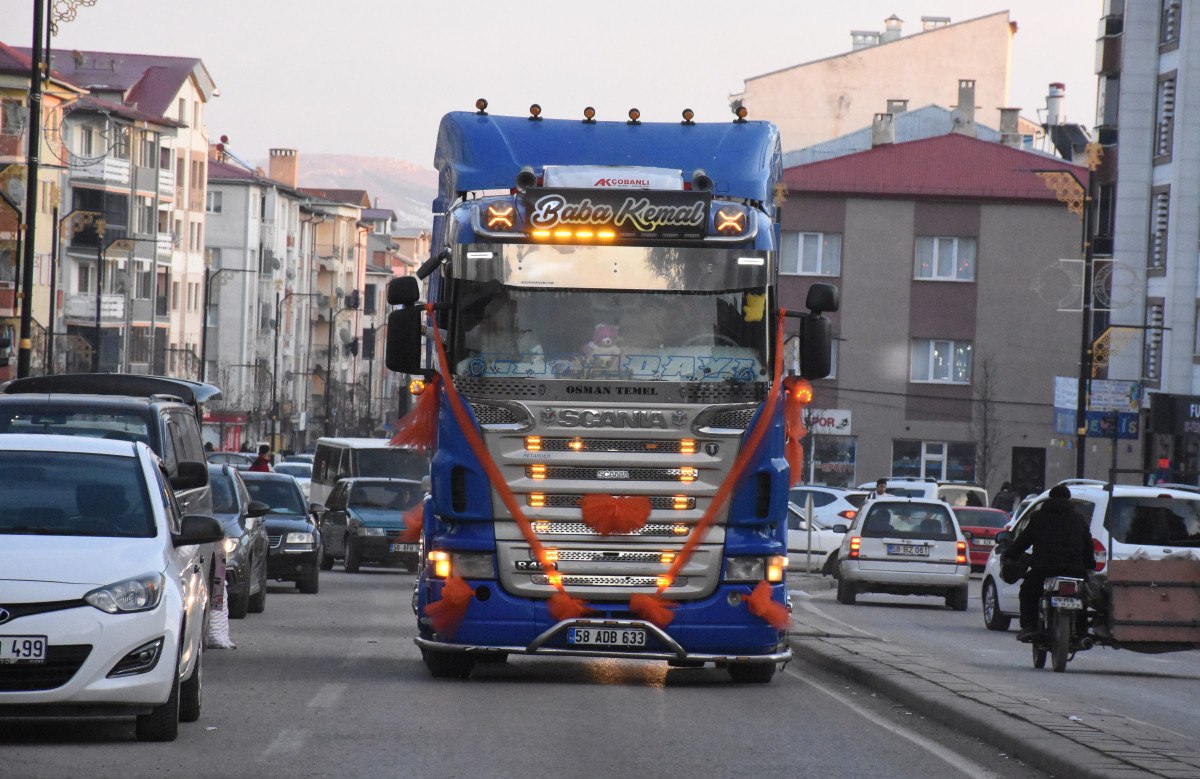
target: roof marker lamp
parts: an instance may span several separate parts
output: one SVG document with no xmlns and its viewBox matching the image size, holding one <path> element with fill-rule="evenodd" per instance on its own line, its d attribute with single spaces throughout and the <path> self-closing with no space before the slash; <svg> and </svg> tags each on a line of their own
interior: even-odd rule
<svg viewBox="0 0 1200 779">
<path fill-rule="evenodd" d="M 541 115 L 542 110 L 540 105 L 535 103 L 529 107 L 530 119 L 532 121 L 541 121 Z"/>
<path fill-rule="evenodd" d="M 490 230 L 506 229 L 510 230 L 514 227 L 515 221 L 515 206 L 510 203 L 494 203 L 487 206 L 486 211 L 486 227 Z"/>
<path fill-rule="evenodd" d="M 584 118 L 583 122 L 589 124 L 594 124 L 596 111 L 593 106 L 588 106 L 583 110 Z"/>
<path fill-rule="evenodd" d="M 682 112 L 682 116 L 683 120 L 680 124 L 687 125 L 694 125 L 694 112 L 689 108 L 685 108 Z"/>
<path fill-rule="evenodd" d="M 422 379 L 414 379 L 409 383 L 408 387 L 410 394 L 414 396 L 419 396 L 424 392 L 427 386 L 425 381 Z"/>
<path fill-rule="evenodd" d="M 485 98 L 480 98 L 475 102 L 475 106 L 479 115 L 486 115 L 486 110 L 488 106 L 488 102 Z"/>
<path fill-rule="evenodd" d="M 714 216 L 714 227 L 718 235 L 739 235 L 745 231 L 747 223 L 747 215 L 745 210 L 738 206 L 725 205 L 717 209 Z"/>
<path fill-rule="evenodd" d="M 629 120 L 626 124 L 635 125 L 640 124 L 640 110 L 636 108 L 631 108 L 628 113 Z"/>
</svg>

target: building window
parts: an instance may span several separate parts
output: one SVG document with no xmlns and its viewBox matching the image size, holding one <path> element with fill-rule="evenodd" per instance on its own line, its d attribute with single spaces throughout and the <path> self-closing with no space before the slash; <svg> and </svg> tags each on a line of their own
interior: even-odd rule
<svg viewBox="0 0 1200 779">
<path fill-rule="evenodd" d="M 207 191 L 206 204 L 206 213 L 217 214 L 222 213 L 223 195 L 221 191 Z"/>
<path fill-rule="evenodd" d="M 249 212 L 252 218 L 261 218 L 261 206 L 259 192 L 250 192 L 250 199 Z"/>
<path fill-rule="evenodd" d="M 153 272 L 149 268 L 137 271 L 136 278 L 136 290 L 135 294 L 137 299 L 147 300 L 151 299 L 152 289 Z"/>
<path fill-rule="evenodd" d="M 77 293 L 91 293 L 91 288 L 92 268 L 88 265 L 77 265 Z"/>
<path fill-rule="evenodd" d="M 184 124 L 187 124 L 186 111 L 187 101 L 183 98 L 178 98 L 178 121 Z"/>
<path fill-rule="evenodd" d="M 129 160 L 130 156 L 130 143 L 129 134 L 130 128 L 122 126 L 118 126 L 114 125 L 112 130 L 113 134 L 113 138 L 110 154 L 114 159 Z"/>
<path fill-rule="evenodd" d="M 1179 41 L 1182 4 L 1182 0 L 1162 0 L 1162 10 L 1160 22 L 1160 45 L 1175 43 Z"/>
<path fill-rule="evenodd" d="M 146 196 L 138 196 L 137 209 L 137 219 L 136 226 L 137 232 L 145 234 L 151 234 L 155 232 L 156 228 L 156 219 L 153 198 Z"/>
<path fill-rule="evenodd" d="M 919 339 L 912 342 L 911 381 L 940 383 L 969 384 L 971 380 L 972 356 L 972 344 L 968 341 L 962 341 L 931 339 Z"/>
<path fill-rule="evenodd" d="M 156 134 L 149 132 L 140 133 L 139 148 L 139 156 L 138 165 L 145 167 L 154 167 L 157 156 Z"/>
<path fill-rule="evenodd" d="M 1156 187 L 1152 192 L 1151 215 L 1151 230 L 1147 260 L 1147 268 L 1152 269 L 1165 269 L 1167 262 L 1167 245 L 1169 221 L 1170 186 Z"/>
<path fill-rule="evenodd" d="M 1146 325 L 1144 351 L 1144 379 L 1153 382 L 1160 382 L 1162 377 L 1162 348 L 1165 305 L 1161 299 L 1156 301 L 1148 301 L 1146 313 Z"/>
<path fill-rule="evenodd" d="M 176 281 L 172 282 L 171 299 L 171 311 L 178 311 L 180 304 L 180 282 Z"/>
<path fill-rule="evenodd" d="M 1160 78 L 1158 82 L 1156 109 L 1156 122 L 1154 156 L 1159 157 L 1170 156 L 1172 152 L 1173 138 L 1173 121 L 1175 109 L 1176 80 L 1174 72 Z"/>
<path fill-rule="evenodd" d="M 93 155 L 94 143 L 94 129 L 89 126 L 80 126 L 79 131 L 78 154 L 82 157 L 89 158 Z"/>
<path fill-rule="evenodd" d="M 222 257 L 220 248 L 210 247 L 206 249 L 207 259 L 207 267 L 213 270 L 221 268 Z"/>
<path fill-rule="evenodd" d="M 975 481 L 975 444 L 969 443 L 930 441 L 894 440 L 893 445 L 893 462 L 891 472 L 893 476 L 902 477 L 930 478 L 940 481 Z"/>
<path fill-rule="evenodd" d="M 780 272 L 789 274 L 839 276 L 841 257 L 841 234 L 812 232 L 789 232 L 782 233 L 782 242 L 780 254 Z"/>
<path fill-rule="evenodd" d="M 974 280 L 976 253 L 976 240 L 971 238 L 928 236 L 918 236 L 916 240 L 915 257 L 915 279 L 970 281 Z"/>
</svg>

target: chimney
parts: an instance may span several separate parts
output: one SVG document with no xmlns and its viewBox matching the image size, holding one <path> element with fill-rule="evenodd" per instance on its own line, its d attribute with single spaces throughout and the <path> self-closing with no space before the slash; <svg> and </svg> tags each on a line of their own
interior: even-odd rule
<svg viewBox="0 0 1200 779">
<path fill-rule="evenodd" d="M 875 113 L 872 125 L 872 140 L 871 144 L 873 148 L 885 145 L 891 145 L 895 143 L 894 126 L 894 115 L 891 113 Z"/>
<path fill-rule="evenodd" d="M 1000 109 L 1000 121 L 999 125 L 1000 141 L 1003 145 L 1015 148 L 1021 148 L 1024 139 L 1019 131 L 1019 122 L 1020 108 L 1007 107 Z"/>
<path fill-rule="evenodd" d="M 1054 126 L 1063 124 L 1065 120 L 1064 105 L 1065 101 L 1065 84 L 1058 82 L 1049 83 L 1049 89 L 1046 101 L 1046 125 L 1050 126 Z"/>
<path fill-rule="evenodd" d="M 894 14 L 885 19 L 885 29 L 881 36 L 880 43 L 887 43 L 897 40 L 901 37 L 901 33 L 903 22 L 904 21 Z"/>
<path fill-rule="evenodd" d="M 947 26 L 951 23 L 951 17 L 933 16 L 921 16 L 922 27 L 922 31 L 928 31 Z"/>
<path fill-rule="evenodd" d="M 958 79 L 958 103 L 953 113 L 951 132 L 977 138 L 975 123 L 975 79 Z"/>
<path fill-rule="evenodd" d="M 886 111 L 889 114 L 896 115 L 908 112 L 909 99 L 888 99 Z"/>
<path fill-rule="evenodd" d="M 280 148 L 271 148 L 269 152 L 269 177 L 274 180 L 295 189 L 298 185 L 298 157 L 296 149 Z"/>
<path fill-rule="evenodd" d="M 852 51 L 857 51 L 866 48 L 873 47 L 879 45 L 881 36 L 880 32 L 871 31 L 851 30 L 852 42 Z"/>
</svg>

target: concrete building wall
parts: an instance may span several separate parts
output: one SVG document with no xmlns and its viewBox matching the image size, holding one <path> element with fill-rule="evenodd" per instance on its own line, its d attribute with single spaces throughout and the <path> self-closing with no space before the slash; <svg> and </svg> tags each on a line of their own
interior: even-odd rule
<svg viewBox="0 0 1200 779">
<path fill-rule="evenodd" d="M 773 120 L 780 128 L 784 151 L 803 148 L 871 125 L 873 114 L 885 110 L 888 99 L 908 99 L 910 107 L 931 104 L 954 106 L 958 103 L 958 78 L 976 80 L 976 121 L 994 127 L 999 126 L 999 108 L 1007 106 L 1012 29 L 1007 11 L 923 32 L 911 34 L 894 41 L 746 79 L 743 93 L 730 97 L 744 101 L 753 119 Z"/>
</svg>

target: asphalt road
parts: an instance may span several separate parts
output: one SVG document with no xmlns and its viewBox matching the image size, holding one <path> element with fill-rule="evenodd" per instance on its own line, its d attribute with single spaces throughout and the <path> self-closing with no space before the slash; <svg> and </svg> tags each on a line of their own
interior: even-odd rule
<svg viewBox="0 0 1200 779">
<path fill-rule="evenodd" d="M 1200 717 L 1196 717 L 1196 692 L 1200 685 L 1200 651 L 1151 655 L 1100 647 L 1077 653 L 1063 674 L 1033 669 L 1029 645 L 1016 642 L 1017 620 L 1005 633 L 986 630 L 981 612 L 980 581 L 977 576 L 972 579 L 968 611 L 964 613 L 947 610 L 941 598 L 860 594 L 854 606 L 838 604 L 833 590 L 808 588 L 806 602 L 829 616 L 878 637 L 945 654 L 957 663 L 976 668 L 1000 684 L 1035 689 L 1039 695 L 1085 700 L 1128 717 L 1147 722 L 1193 739 L 1200 739 Z"/>
<path fill-rule="evenodd" d="M 481 665 L 469 681 L 438 681 L 429 677 L 411 640 L 416 626 L 409 606 L 412 576 L 378 568 L 347 575 L 339 569 L 322 575 L 320 595 L 304 596 L 289 588 L 271 587 L 266 613 L 232 623 L 237 650 L 209 650 L 205 662 L 204 710 L 200 722 L 182 725 L 180 739 L 172 744 L 137 744 L 129 721 L 0 721 L 0 777 L 126 777 L 183 775 L 222 777 L 538 776 L 587 777 L 661 774 L 715 777 L 818 775 L 828 777 L 1028 777 L 1040 775 L 987 745 L 935 725 L 851 682 L 793 663 L 768 686 L 734 685 L 717 669 L 669 669 L 664 664 L 620 661 L 513 658 L 506 664 Z"/>
</svg>

